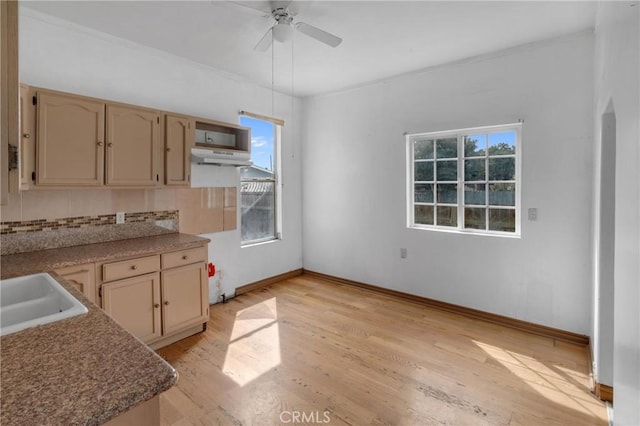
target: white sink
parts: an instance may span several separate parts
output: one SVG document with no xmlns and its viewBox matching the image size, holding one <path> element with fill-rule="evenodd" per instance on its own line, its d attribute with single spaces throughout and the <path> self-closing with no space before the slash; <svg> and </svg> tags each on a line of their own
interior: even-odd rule
<svg viewBox="0 0 640 426">
<path fill-rule="evenodd" d="M 49 323 L 86 313 L 88 309 L 75 298 L 47 273 L 41 273 L 32 275 L 14 278 L 0 281 L 0 336 L 20 331 L 27 328 Z"/>
</svg>

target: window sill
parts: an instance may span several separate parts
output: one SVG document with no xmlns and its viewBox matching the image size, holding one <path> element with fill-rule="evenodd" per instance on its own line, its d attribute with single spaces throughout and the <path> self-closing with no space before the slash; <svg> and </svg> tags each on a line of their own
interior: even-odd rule
<svg viewBox="0 0 640 426">
<path fill-rule="evenodd" d="M 241 248 L 246 248 L 258 246 L 265 245 L 281 241 L 281 238 L 274 237 L 269 239 L 251 241 L 244 243 L 241 244 Z"/>
<path fill-rule="evenodd" d="M 517 233 L 491 232 L 483 231 L 481 232 L 472 230 L 454 229 L 446 227 L 438 227 L 436 226 L 430 227 L 408 226 L 407 228 L 412 230 L 425 231 L 433 231 L 437 232 L 450 233 L 475 236 L 496 237 L 506 238 L 513 239 L 521 239 L 521 234 Z"/>
</svg>

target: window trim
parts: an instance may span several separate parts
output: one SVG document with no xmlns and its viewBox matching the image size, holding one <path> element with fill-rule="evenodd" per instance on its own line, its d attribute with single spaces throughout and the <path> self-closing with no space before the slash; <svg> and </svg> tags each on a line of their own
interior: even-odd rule
<svg viewBox="0 0 640 426">
<path fill-rule="evenodd" d="M 240 243 L 241 248 L 264 244 L 270 242 L 282 240 L 282 186 L 281 182 L 282 164 L 281 151 L 283 120 L 248 112 L 243 110 L 239 112 L 239 120 L 243 116 L 271 123 L 274 125 L 274 139 L 273 178 L 258 179 L 260 178 L 243 179 L 240 173 L 240 188 L 244 182 L 272 182 L 274 186 L 274 217 L 273 221 L 274 229 L 274 235 L 266 237 L 249 240 L 242 240 L 242 213 L 240 216 Z M 242 204 L 242 193 L 240 189 L 240 208 Z"/>
<path fill-rule="evenodd" d="M 511 238 L 520 238 L 522 217 L 521 212 L 521 193 L 522 137 L 522 121 L 515 123 L 467 128 L 453 130 L 407 134 L 405 135 L 406 157 L 406 205 L 407 209 L 406 220 L 407 228 L 421 230 L 449 232 L 474 235 L 495 236 Z M 514 131 L 516 135 L 515 172 L 515 181 L 499 181 L 509 183 L 515 183 L 515 228 L 513 232 L 484 229 L 464 228 L 464 191 L 465 185 L 464 166 L 465 160 L 472 158 L 464 156 L 464 136 L 476 133 L 495 133 L 504 131 Z M 415 165 L 413 143 L 414 139 L 441 139 L 448 137 L 457 139 L 457 181 L 457 195 L 456 204 L 435 202 L 437 195 L 434 187 L 434 225 L 415 224 L 415 192 L 414 169 Z M 435 211 L 439 205 L 448 206 L 455 206 L 457 210 L 457 227 L 451 227 L 436 224 L 437 212 Z M 484 207 L 488 213 L 489 208 L 488 199 L 489 195 L 487 186 L 486 202 Z M 490 181 L 487 175 L 484 181 L 488 185 L 496 182 Z M 438 182 L 435 175 L 436 170 L 434 167 L 434 184 Z M 432 162 L 436 163 L 439 159 L 434 156 Z M 491 206 L 498 209 L 505 206 Z M 486 218 L 488 224 L 489 217 L 487 213 Z M 486 159 L 490 158 L 487 151 Z"/>
</svg>

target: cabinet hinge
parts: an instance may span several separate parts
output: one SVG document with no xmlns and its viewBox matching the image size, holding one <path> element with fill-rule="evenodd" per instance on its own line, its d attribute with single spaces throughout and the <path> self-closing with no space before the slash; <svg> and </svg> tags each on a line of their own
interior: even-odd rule
<svg viewBox="0 0 640 426">
<path fill-rule="evenodd" d="M 32 181 L 36 181 L 36 173 L 34 170 L 31 174 L 31 179 Z"/>
<path fill-rule="evenodd" d="M 32 103 L 33 105 L 37 105 L 37 97 L 35 94 L 32 98 Z"/>
<path fill-rule="evenodd" d="M 10 144 L 8 146 L 8 160 L 9 158 L 8 164 L 9 162 L 8 167 L 9 171 L 15 170 L 18 169 L 18 147 Z"/>
<path fill-rule="evenodd" d="M 156 175 L 157 181 L 158 183 L 159 181 L 159 174 Z"/>
<path fill-rule="evenodd" d="M 99 292 L 99 297 L 102 298 L 102 287 L 99 287 L 99 291 L 98 294 Z"/>
<path fill-rule="evenodd" d="M 158 125 L 160 122 L 160 118 L 158 115 L 157 120 Z"/>
</svg>

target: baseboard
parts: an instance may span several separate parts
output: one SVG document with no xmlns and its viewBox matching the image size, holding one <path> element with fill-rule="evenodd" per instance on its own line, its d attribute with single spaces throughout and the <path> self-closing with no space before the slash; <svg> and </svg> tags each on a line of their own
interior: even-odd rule
<svg viewBox="0 0 640 426">
<path fill-rule="evenodd" d="M 302 275 L 303 269 L 302 268 L 294 270 L 274 276 L 238 287 L 235 290 L 235 295 L 237 296 L 247 292 L 265 287 L 272 284 Z"/>
<path fill-rule="evenodd" d="M 613 387 L 596 382 L 594 388 L 594 392 L 597 397 L 602 400 L 609 402 L 613 404 Z"/>
<path fill-rule="evenodd" d="M 304 269 L 303 268 L 302 273 L 312 277 L 388 295 L 418 303 L 430 307 L 450 312 L 523 331 L 524 331 L 565 342 L 585 346 L 589 345 L 589 337 L 584 335 L 504 316 L 461 306 L 424 297 L 346 279 Z"/>
<path fill-rule="evenodd" d="M 201 332 L 205 330 L 206 323 L 202 323 L 188 328 L 178 333 L 174 334 L 162 339 L 148 344 L 151 349 L 156 350 L 165 346 L 167 346 L 178 341 L 186 338 Z"/>
</svg>

